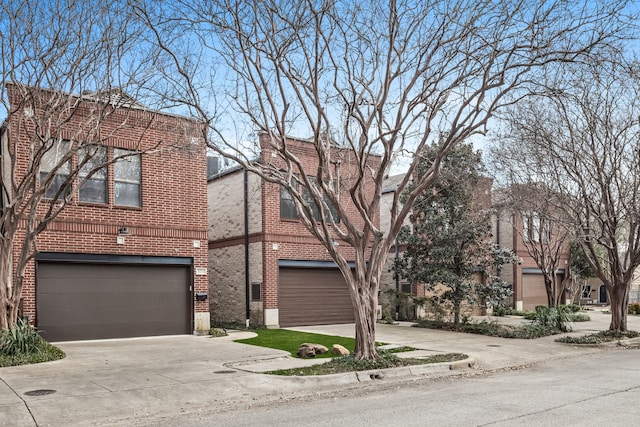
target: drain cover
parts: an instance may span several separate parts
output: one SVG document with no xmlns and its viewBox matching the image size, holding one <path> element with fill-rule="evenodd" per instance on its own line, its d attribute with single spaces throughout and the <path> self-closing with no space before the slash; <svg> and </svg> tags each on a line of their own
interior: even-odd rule
<svg viewBox="0 0 640 427">
<path fill-rule="evenodd" d="M 233 374 L 237 372 L 238 371 L 232 370 L 221 370 L 219 371 L 214 371 L 215 374 Z"/>
<path fill-rule="evenodd" d="M 493 344 L 490 344 L 486 346 L 490 347 L 501 347 L 501 345 Z"/>
<path fill-rule="evenodd" d="M 57 392 L 55 391 L 57 390 L 47 389 L 39 389 L 37 390 L 33 390 L 25 392 L 24 395 L 31 396 L 40 396 L 49 395 Z"/>
</svg>

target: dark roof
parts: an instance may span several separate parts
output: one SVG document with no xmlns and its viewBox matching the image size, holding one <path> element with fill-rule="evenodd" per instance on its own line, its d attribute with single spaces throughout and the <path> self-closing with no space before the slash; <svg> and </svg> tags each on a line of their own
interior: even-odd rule
<svg viewBox="0 0 640 427">
<path fill-rule="evenodd" d="M 397 174 L 399 175 L 388 176 L 383 183 L 382 189 L 382 193 L 395 192 L 398 187 L 404 178 L 406 174 Z"/>
</svg>

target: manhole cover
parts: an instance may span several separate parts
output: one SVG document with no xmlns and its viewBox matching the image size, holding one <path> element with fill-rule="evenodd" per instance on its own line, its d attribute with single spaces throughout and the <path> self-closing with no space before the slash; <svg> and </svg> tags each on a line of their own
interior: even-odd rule
<svg viewBox="0 0 640 427">
<path fill-rule="evenodd" d="M 31 396 L 40 396 L 49 395 L 57 392 L 55 391 L 57 390 L 47 389 L 39 389 L 37 390 L 33 390 L 25 392 L 24 395 Z"/>
<path fill-rule="evenodd" d="M 501 347 L 501 345 L 493 344 L 490 344 L 486 346 L 490 347 Z"/>
<path fill-rule="evenodd" d="M 214 371 L 214 373 L 219 374 L 233 374 L 237 372 L 238 371 L 232 370 L 222 370 L 218 371 Z"/>
</svg>

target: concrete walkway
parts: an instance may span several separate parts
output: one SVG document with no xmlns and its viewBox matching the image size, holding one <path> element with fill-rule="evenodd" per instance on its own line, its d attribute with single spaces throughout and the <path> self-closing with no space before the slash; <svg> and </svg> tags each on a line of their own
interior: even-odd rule
<svg viewBox="0 0 640 427">
<path fill-rule="evenodd" d="M 68 356 L 63 360 L 35 365 L 0 368 L 0 426 L 17 426 L 128 425 L 183 413 L 218 410 L 254 403 L 259 403 L 357 386 L 364 381 L 372 381 L 368 375 L 342 374 L 319 377 L 283 377 L 259 374 L 264 371 L 317 363 L 290 358 L 285 352 L 235 343 L 234 339 L 250 336 L 250 332 L 236 332 L 227 337 L 216 338 L 187 336 L 179 336 L 85 342 L 58 343 Z M 377 341 L 420 348 L 424 353 L 462 352 L 469 355 L 477 364 L 472 369 L 485 370 L 509 369 L 524 366 L 552 358 L 571 357 L 603 350 L 591 347 L 582 348 L 555 343 L 553 337 L 530 340 L 512 340 L 416 328 L 405 323 L 396 325 L 378 324 Z M 438 367 L 406 369 L 401 368 L 385 374 L 385 382 L 410 376 L 433 376 L 454 375 L 462 371 L 451 371 L 448 365 Z M 574 324 L 575 335 L 608 328 L 609 316 L 600 312 L 592 312 L 592 322 Z M 335 335 L 354 336 L 354 325 L 328 325 L 292 329 Z M 640 330 L 640 317 L 629 318 L 629 329 Z M 502 322 L 521 322 L 519 318 L 498 318 Z"/>
</svg>

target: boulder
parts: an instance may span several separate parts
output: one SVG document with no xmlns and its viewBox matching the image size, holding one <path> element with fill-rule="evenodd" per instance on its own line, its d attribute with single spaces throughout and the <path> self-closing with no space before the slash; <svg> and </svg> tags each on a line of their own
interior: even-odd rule
<svg viewBox="0 0 640 427">
<path fill-rule="evenodd" d="M 307 358 L 311 357 L 315 357 L 316 355 L 328 353 L 328 348 L 320 344 L 310 343 L 304 343 L 300 345 L 297 353 L 299 357 Z"/>
<path fill-rule="evenodd" d="M 315 347 L 316 354 L 326 354 L 328 353 L 328 349 L 326 346 L 319 344 L 309 344 Z"/>
<path fill-rule="evenodd" d="M 350 354 L 350 351 L 343 346 L 338 344 L 334 344 L 332 347 L 332 354 L 340 356 L 345 356 Z"/>
<path fill-rule="evenodd" d="M 311 344 L 312 345 L 305 343 L 301 344 L 297 352 L 298 357 L 305 358 L 312 358 L 316 356 L 316 351 L 315 347 Z"/>
</svg>

